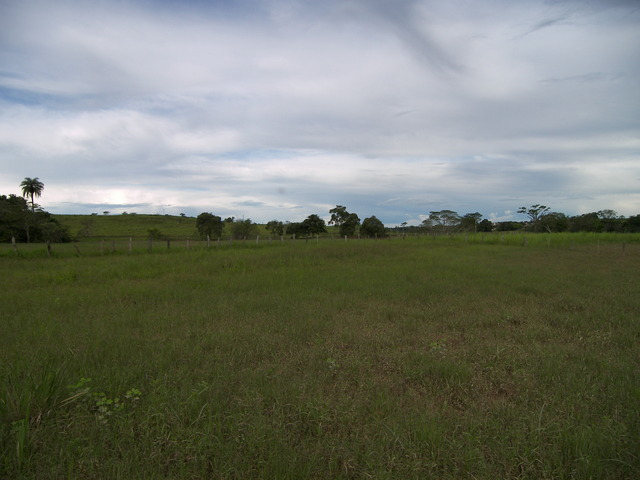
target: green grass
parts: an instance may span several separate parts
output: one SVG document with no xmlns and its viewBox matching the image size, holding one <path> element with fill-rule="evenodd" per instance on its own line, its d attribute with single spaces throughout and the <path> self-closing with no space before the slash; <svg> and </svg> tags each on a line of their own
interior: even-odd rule
<svg viewBox="0 0 640 480">
<path fill-rule="evenodd" d="M 0 257 L 0 379 L 0 454 L 0 478 L 224 478 L 229 479 L 394 478 L 549 478 L 631 479 L 640 476 L 640 359 L 636 350 L 640 339 L 639 243 L 631 238 L 627 244 L 589 241 L 548 245 L 543 236 L 530 239 L 525 249 L 520 241 L 429 237 L 379 241 L 239 242 L 219 248 L 197 246 L 118 254 Z"/>
</svg>

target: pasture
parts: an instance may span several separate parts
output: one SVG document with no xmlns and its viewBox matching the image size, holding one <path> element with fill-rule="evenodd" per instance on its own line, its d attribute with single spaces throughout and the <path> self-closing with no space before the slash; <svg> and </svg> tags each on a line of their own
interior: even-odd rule
<svg viewBox="0 0 640 480">
<path fill-rule="evenodd" d="M 207 248 L 202 243 L 147 251 L 144 242 L 129 252 L 124 243 L 106 252 L 95 244 L 55 245 L 48 257 L 42 245 L 22 249 L 17 257 L 8 245 L 0 249 L 0 478 L 53 479 L 149 478 L 274 479 L 436 478 L 443 479 L 631 479 L 640 477 L 640 242 L 632 236 L 602 242 L 577 236 L 526 236 L 508 236 L 337 241 L 238 242 Z"/>
</svg>

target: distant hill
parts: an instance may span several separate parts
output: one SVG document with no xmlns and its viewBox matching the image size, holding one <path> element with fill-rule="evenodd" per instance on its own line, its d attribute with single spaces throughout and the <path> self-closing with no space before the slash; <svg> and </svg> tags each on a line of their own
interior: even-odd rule
<svg viewBox="0 0 640 480">
<path fill-rule="evenodd" d="M 196 218 L 167 215 L 126 214 L 118 215 L 52 215 L 59 223 L 68 227 L 71 237 L 79 239 L 122 237 L 148 238 L 149 230 L 156 229 L 164 236 L 175 239 L 184 238 L 197 238 Z M 270 235 L 265 226 L 258 224 L 258 231 L 261 237 L 266 237 Z M 228 223 L 222 236 L 227 237 L 231 232 Z"/>
<path fill-rule="evenodd" d="M 75 238 L 128 237 L 148 237 L 150 229 L 156 229 L 164 235 L 171 237 L 197 237 L 196 219 L 192 217 L 185 217 L 166 215 L 126 214 L 119 215 L 53 215 L 56 220 L 63 225 L 68 227 L 70 234 Z"/>
</svg>

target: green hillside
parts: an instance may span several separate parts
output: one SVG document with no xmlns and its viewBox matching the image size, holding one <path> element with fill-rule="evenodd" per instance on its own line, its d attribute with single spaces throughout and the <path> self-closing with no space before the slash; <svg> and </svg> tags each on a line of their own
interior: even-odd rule
<svg viewBox="0 0 640 480">
<path fill-rule="evenodd" d="M 61 224 L 67 226 L 71 235 L 75 238 L 107 237 L 118 236 L 147 237 L 149 229 L 157 229 L 165 235 L 173 237 L 192 237 L 196 235 L 196 219 L 192 217 L 186 217 L 163 215 L 126 214 L 128 215 L 59 215 L 54 216 Z"/>
</svg>

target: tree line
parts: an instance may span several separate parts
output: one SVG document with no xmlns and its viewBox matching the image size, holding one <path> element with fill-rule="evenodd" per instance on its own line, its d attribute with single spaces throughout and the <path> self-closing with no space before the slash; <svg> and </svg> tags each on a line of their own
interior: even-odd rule
<svg viewBox="0 0 640 480">
<path fill-rule="evenodd" d="M 33 178 L 26 177 L 21 183 L 22 196 L 13 195 L 0 195 L 0 241 L 7 242 L 68 242 L 72 240 L 66 227 L 62 225 L 49 213 L 43 210 L 35 201 L 35 197 L 40 197 L 45 186 L 37 177 Z M 31 206 L 26 200 L 30 199 Z"/>
<path fill-rule="evenodd" d="M 405 222 L 389 230 L 375 215 L 361 221 L 357 213 L 349 212 L 345 206 L 339 205 L 329 210 L 330 218 L 327 224 L 318 214 L 312 214 L 300 222 L 286 222 L 271 219 L 265 227 L 272 235 L 280 237 L 286 235 L 295 238 L 306 238 L 327 233 L 327 225 L 337 227 L 340 236 L 352 237 L 356 236 L 384 238 L 390 230 L 405 233 L 416 232 L 438 234 L 450 234 L 460 232 L 481 232 L 522 230 L 532 232 L 640 232 L 640 215 L 625 217 L 610 209 L 573 216 L 553 211 L 547 205 L 536 204 L 521 207 L 516 211 L 527 218 L 523 221 L 491 222 L 478 212 L 461 215 L 452 210 L 433 211 L 418 225 L 409 225 Z M 59 223 L 52 215 L 42 209 L 35 201 L 43 193 L 44 185 L 38 178 L 26 177 L 20 185 L 23 195 L 0 195 L 0 241 L 33 242 L 67 242 L 72 240 L 67 228 Z M 203 212 L 196 217 L 197 232 L 201 238 L 219 239 L 228 230 L 233 239 L 248 239 L 257 235 L 259 226 L 250 219 L 222 218 L 209 212 Z M 150 231 L 150 237 L 161 237 L 160 231 Z"/>
</svg>

